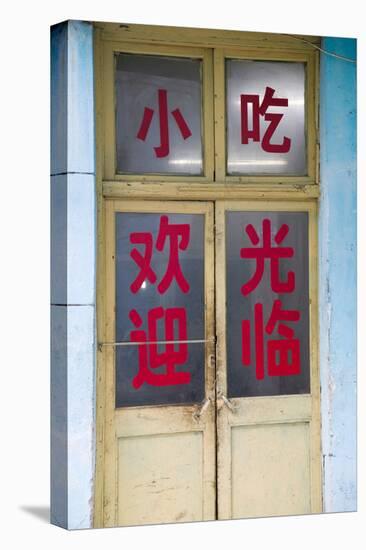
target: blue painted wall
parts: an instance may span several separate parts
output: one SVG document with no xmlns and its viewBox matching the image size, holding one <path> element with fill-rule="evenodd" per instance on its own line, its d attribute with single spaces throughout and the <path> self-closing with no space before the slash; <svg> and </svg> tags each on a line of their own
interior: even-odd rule
<svg viewBox="0 0 366 550">
<path fill-rule="evenodd" d="M 357 299 L 356 294 L 356 91 L 356 64 L 321 53 L 320 80 L 320 185 L 321 189 L 319 229 L 320 263 L 320 350 L 322 414 L 322 444 L 323 454 L 324 508 L 325 512 L 356 511 L 356 330 Z M 323 49 L 356 60 L 356 41 L 352 39 L 324 38 L 322 42 Z"/>
<path fill-rule="evenodd" d="M 91 24 L 78 21 L 69 21 L 55 26 L 51 30 L 51 69 L 52 73 L 51 98 L 51 309 L 51 381 L 52 385 L 51 402 L 51 522 L 70 529 L 92 527 L 95 445 L 95 347 L 96 230 L 95 149 L 93 70 L 93 28 Z"/>
</svg>

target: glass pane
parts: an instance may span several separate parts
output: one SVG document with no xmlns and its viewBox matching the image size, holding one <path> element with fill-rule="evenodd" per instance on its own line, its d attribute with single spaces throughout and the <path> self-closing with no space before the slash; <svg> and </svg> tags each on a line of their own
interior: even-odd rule
<svg viewBox="0 0 366 550">
<path fill-rule="evenodd" d="M 233 397 L 263 396 L 310 393 L 309 344 L 309 286 L 308 263 L 308 214 L 304 212 L 226 212 L 226 240 L 227 262 L 226 270 L 227 310 L 227 368 L 228 396 Z"/>
<path fill-rule="evenodd" d="M 158 344 L 116 346 L 116 407 L 124 406 L 200 402 L 204 396 L 204 343 L 179 343 L 189 340 L 201 340 L 205 339 L 204 314 L 204 214 L 194 214 L 116 213 L 116 342 L 144 342 L 181 342 L 174 344 Z"/>
<path fill-rule="evenodd" d="M 203 343 L 195 343 L 197 344 L 178 345 L 174 346 L 176 350 L 186 348 L 187 352 L 187 359 L 184 364 L 178 364 L 175 368 L 175 372 L 189 373 L 190 377 L 189 383 L 161 386 L 154 386 L 144 383 L 136 389 L 133 382 L 138 383 L 140 380 L 135 378 L 138 370 L 139 360 L 139 352 L 137 346 L 131 347 L 117 347 L 116 390 L 116 407 L 157 405 L 166 404 L 187 404 L 198 403 L 202 401 L 204 397 L 204 374 L 205 348 Z M 166 371 L 166 366 L 156 368 L 156 374 L 163 373 Z M 165 345 L 158 345 L 158 353 L 161 354 L 165 351 Z"/>
<path fill-rule="evenodd" d="M 203 175 L 202 132 L 201 121 L 202 117 L 201 60 L 147 55 L 116 54 L 116 131 L 117 153 L 117 172 L 126 173 L 179 174 L 196 175 Z"/>
<path fill-rule="evenodd" d="M 226 60 L 227 107 L 227 173 L 231 175 L 249 174 L 262 175 L 270 174 L 299 175 L 306 175 L 305 106 L 305 67 L 303 63 L 291 62 L 269 62 L 242 60 Z"/>
</svg>

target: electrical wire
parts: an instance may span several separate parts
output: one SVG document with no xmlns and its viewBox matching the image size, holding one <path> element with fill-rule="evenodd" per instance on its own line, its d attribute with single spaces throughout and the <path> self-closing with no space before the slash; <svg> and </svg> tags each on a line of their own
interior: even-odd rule
<svg viewBox="0 0 366 550">
<path fill-rule="evenodd" d="M 282 33 L 283 36 L 291 37 L 292 38 L 303 42 L 310 45 L 311 46 L 316 49 L 325 54 L 345 61 L 353 63 L 356 63 L 356 60 L 330 52 L 318 46 L 307 40 L 290 34 L 286 34 Z"/>
</svg>

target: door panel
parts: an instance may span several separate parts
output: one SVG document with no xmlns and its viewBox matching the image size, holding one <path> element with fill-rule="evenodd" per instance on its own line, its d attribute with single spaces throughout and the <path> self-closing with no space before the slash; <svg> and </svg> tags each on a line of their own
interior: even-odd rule
<svg viewBox="0 0 366 550">
<path fill-rule="evenodd" d="M 316 338 L 316 240 L 315 205 L 307 203 L 252 203 L 219 201 L 216 210 L 216 282 L 217 361 L 218 519 L 317 512 L 321 511 L 319 378 L 318 374 Z M 241 251 L 249 245 L 244 239 L 250 236 L 255 252 Z M 283 253 L 294 260 L 294 264 L 281 262 Z M 274 319 L 282 325 L 279 334 L 274 334 Z M 239 217 L 239 223 L 232 224 L 232 213 Z M 237 296 L 231 299 L 233 288 L 236 284 Z M 300 292 L 297 297 L 291 278 Z M 236 235 L 229 235 L 227 231 L 238 231 Z M 279 245 L 287 247 L 287 251 L 279 250 Z M 272 265 L 271 254 L 277 259 Z M 288 276 L 292 268 L 294 276 Z"/>
<path fill-rule="evenodd" d="M 122 437 L 118 439 L 118 503 L 118 524 L 124 525 L 162 523 L 185 521 L 195 521 L 203 519 L 203 447 L 204 443 L 202 431 L 188 431 L 183 433 L 158 434 L 135 437 Z"/>
<path fill-rule="evenodd" d="M 104 353 L 106 366 L 104 488 L 104 526 L 133 525 L 214 519 L 216 506 L 215 451 L 215 410 L 212 395 L 214 380 L 212 357 L 214 353 L 213 224 L 213 207 L 211 203 L 148 202 L 106 201 L 106 325 Z M 180 274 L 177 265 L 168 273 L 172 255 L 179 259 Z M 188 225 L 190 233 L 183 236 Z M 170 244 L 170 255 L 165 251 Z"/>
<path fill-rule="evenodd" d="M 309 435 L 309 422 L 292 422 L 291 423 L 242 425 L 232 427 L 232 477 L 233 481 L 232 498 L 232 518 L 238 518 L 264 516 L 299 514 L 311 513 L 310 484 Z"/>
</svg>

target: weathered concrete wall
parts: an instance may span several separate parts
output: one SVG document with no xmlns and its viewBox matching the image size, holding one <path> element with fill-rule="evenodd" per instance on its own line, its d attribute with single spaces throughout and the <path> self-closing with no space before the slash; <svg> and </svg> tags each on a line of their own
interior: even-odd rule
<svg viewBox="0 0 366 550">
<path fill-rule="evenodd" d="M 357 312 L 356 281 L 356 64 L 321 53 L 320 96 L 321 191 L 319 229 L 320 262 L 320 354 L 322 397 L 322 440 L 323 458 L 324 508 L 325 512 L 356 511 L 356 316 Z M 322 42 L 323 49 L 352 59 L 356 59 L 356 40 L 350 39 L 324 38 Z"/>
<path fill-rule="evenodd" d="M 52 385 L 51 404 L 51 424 L 52 428 L 51 449 L 51 522 L 70 529 L 92 527 L 93 486 L 95 451 L 94 439 L 95 421 L 95 303 L 96 255 L 95 154 L 93 72 L 93 28 L 91 24 L 77 21 L 70 21 L 51 27 L 51 220 L 51 341 L 51 381 Z"/>
</svg>

